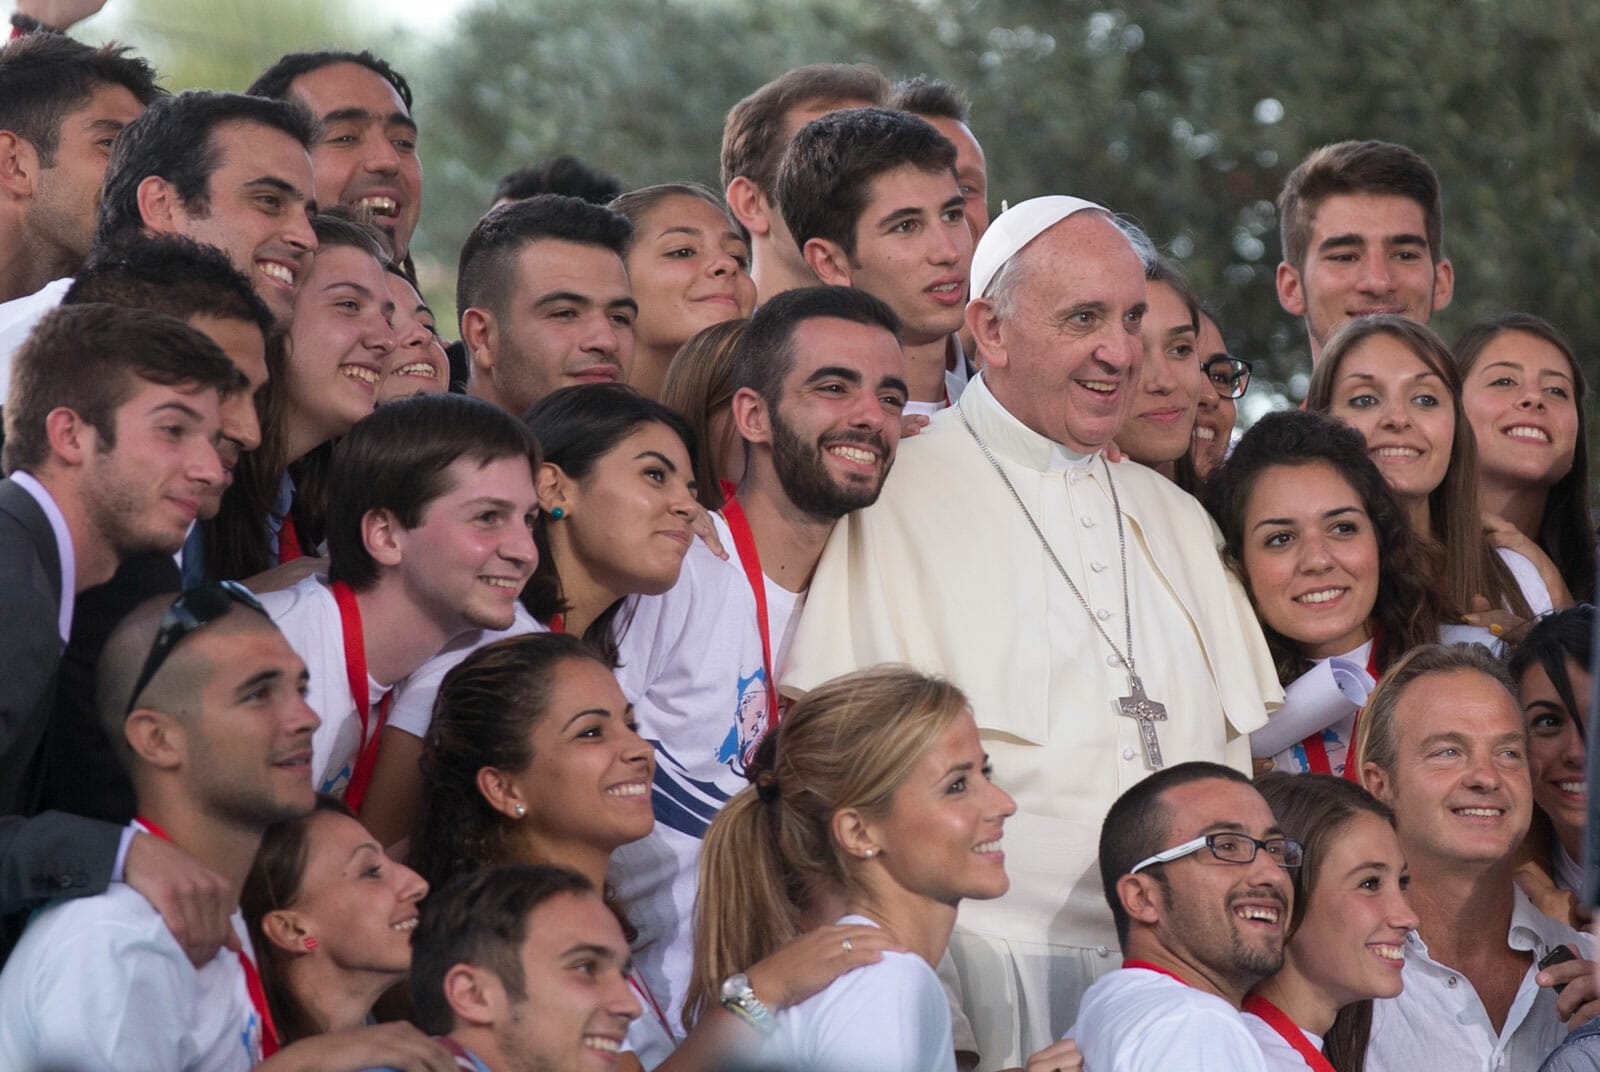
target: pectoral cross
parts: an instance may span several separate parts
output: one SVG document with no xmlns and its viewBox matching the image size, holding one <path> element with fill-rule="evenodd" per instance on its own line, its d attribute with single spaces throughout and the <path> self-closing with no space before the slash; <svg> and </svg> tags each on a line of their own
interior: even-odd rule
<svg viewBox="0 0 1600 1072">
<path fill-rule="evenodd" d="M 1147 697 L 1141 681 L 1137 675 L 1130 674 L 1130 695 L 1118 698 L 1120 713 L 1137 721 L 1147 765 L 1154 771 L 1163 768 L 1163 760 L 1155 725 L 1156 721 L 1165 721 L 1167 717 L 1164 705 Z"/>
</svg>

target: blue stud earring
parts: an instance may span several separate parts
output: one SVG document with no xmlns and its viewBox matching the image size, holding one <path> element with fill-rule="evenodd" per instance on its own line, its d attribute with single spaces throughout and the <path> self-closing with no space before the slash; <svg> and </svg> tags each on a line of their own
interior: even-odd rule
<svg viewBox="0 0 1600 1072">
<path fill-rule="evenodd" d="M 553 520 L 560 520 L 565 517 L 565 512 L 563 508 L 559 506 L 552 508 L 549 512 L 549 517 Z"/>
</svg>

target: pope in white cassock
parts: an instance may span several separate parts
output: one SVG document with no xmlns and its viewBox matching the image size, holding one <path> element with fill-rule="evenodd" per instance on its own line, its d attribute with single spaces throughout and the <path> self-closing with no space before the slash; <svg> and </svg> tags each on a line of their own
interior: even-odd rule
<svg viewBox="0 0 1600 1072">
<path fill-rule="evenodd" d="M 957 405 L 938 414 L 923 434 L 905 441 L 877 504 L 840 520 L 820 561 L 781 681 L 786 692 L 800 693 L 841 673 L 890 660 L 949 677 L 968 694 L 998 780 L 1018 801 L 1003 838 L 1011 892 L 995 901 L 964 901 L 951 947 L 985 1070 L 1018 1065 L 1072 1026 L 1081 994 L 1098 975 L 1121 965 L 1118 943 L 1096 869 L 1098 829 L 1112 801 L 1158 765 L 1209 759 L 1250 772 L 1249 734 L 1283 698 L 1262 634 L 1243 590 L 1221 563 L 1221 533 L 1198 502 L 1149 468 L 1103 459 L 1139 381 L 1145 279 L 1139 255 L 1105 209 L 1077 198 L 1054 196 L 1023 202 L 997 218 L 974 253 L 967 318 L 984 366 Z"/>
</svg>

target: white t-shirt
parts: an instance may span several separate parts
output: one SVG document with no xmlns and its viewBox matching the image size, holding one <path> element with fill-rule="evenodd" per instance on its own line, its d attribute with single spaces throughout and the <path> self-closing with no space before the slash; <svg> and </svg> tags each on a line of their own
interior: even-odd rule
<svg viewBox="0 0 1600 1072">
<path fill-rule="evenodd" d="M 342 625 L 338 605 L 324 575 L 308 576 L 292 587 L 260 596 L 260 601 L 309 670 L 308 703 L 322 720 L 312 739 L 313 784 L 319 792 L 344 796 L 365 740 L 347 675 Z M 377 707 L 389 689 L 369 678 L 369 735 L 377 731 Z"/>
<path fill-rule="evenodd" d="M 774 1029 L 760 1044 L 762 1067 L 826 1070 L 830 1072 L 954 1072 L 954 1050 L 948 1001 L 934 969 L 916 954 L 886 951 L 881 961 L 847 972 L 814 996 L 776 1014 Z M 839 923 L 874 925 L 870 919 L 847 914 Z"/>
<path fill-rule="evenodd" d="M 1252 1012 L 1243 1012 L 1242 1017 L 1247 1029 L 1261 1050 L 1268 1072 L 1308 1072 L 1309 1066 L 1305 1060 L 1287 1040 L 1270 1024 Z M 1301 1034 L 1317 1052 L 1321 1052 L 1324 1043 L 1320 1037 L 1297 1027 Z"/>
<path fill-rule="evenodd" d="M 768 718 L 766 679 L 754 597 L 725 521 L 713 515 L 730 561 L 722 561 L 696 540 L 686 557 L 677 585 L 663 595 L 638 598 L 620 640 L 618 680 L 626 697 L 634 703 L 640 734 L 657 749 L 652 805 L 657 822 L 651 834 L 612 853 L 611 879 L 639 935 L 633 958 L 677 1030 L 692 965 L 692 920 L 701 840 L 711 819 L 730 797 L 748 785 L 744 772 L 766 730 Z M 784 647 L 799 597 L 767 581 L 765 586 L 775 665 L 782 667 Z"/>
<path fill-rule="evenodd" d="M 1083 1055 L 1086 1069 L 1102 1072 L 1268 1072 L 1265 1060 L 1238 1010 L 1223 999 L 1187 985 L 1167 975 L 1141 968 L 1123 968 L 1106 974 L 1094 982 L 1085 993 L 1071 1033 Z"/>
<path fill-rule="evenodd" d="M 195 970 L 155 909 L 135 890 L 119 882 L 100 895 L 57 902 L 34 916 L 0 977 L 0 1069 L 30 1072 L 246 1072 L 261 1060 L 261 1026 L 250 999 L 239 955 L 225 949 L 203 967 Z M 252 950 L 241 915 L 234 913 L 233 924 L 245 951 Z"/>
<path fill-rule="evenodd" d="M 1525 556 L 1508 548 L 1499 547 L 1497 551 L 1518 585 L 1533 616 L 1538 617 L 1552 612 L 1554 608 L 1552 597 L 1533 563 Z"/>
<path fill-rule="evenodd" d="M 535 620 L 520 602 L 516 606 L 513 624 L 505 630 L 473 630 L 462 634 L 451 640 L 444 648 L 415 671 L 394 685 L 394 696 L 386 725 L 420 738 L 425 737 L 431 722 L 433 706 L 444 677 L 477 649 L 502 639 L 548 631 L 546 627 Z"/>
<path fill-rule="evenodd" d="M 35 293 L 0 303 L 0 404 L 4 403 L 9 389 L 10 369 L 15 353 L 28 338 L 39 321 L 59 305 L 74 281 L 70 276 L 52 281 Z"/>
</svg>

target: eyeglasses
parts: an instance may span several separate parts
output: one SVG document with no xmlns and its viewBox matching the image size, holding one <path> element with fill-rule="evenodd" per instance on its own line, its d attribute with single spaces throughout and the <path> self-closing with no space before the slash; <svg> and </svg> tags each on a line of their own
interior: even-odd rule
<svg viewBox="0 0 1600 1072">
<path fill-rule="evenodd" d="M 1153 855 L 1139 862 L 1128 873 L 1135 874 L 1153 865 L 1171 862 L 1207 848 L 1215 858 L 1229 863 L 1246 864 L 1255 860 L 1258 850 L 1265 851 L 1272 860 L 1283 868 L 1295 868 L 1301 865 L 1303 858 L 1303 846 L 1297 840 L 1281 836 L 1257 840 L 1241 833 L 1223 832 L 1203 835 L 1175 847 Z"/>
<path fill-rule="evenodd" d="M 1224 398 L 1236 399 L 1242 397 L 1248 387 L 1252 369 L 1251 362 L 1228 355 L 1219 355 L 1202 363 L 1202 370 L 1216 391 Z"/>
<path fill-rule="evenodd" d="M 227 614 L 235 602 L 266 616 L 266 610 L 250 590 L 234 580 L 198 586 L 185 592 L 168 608 L 162 619 L 156 636 L 130 697 L 126 714 L 132 713 L 142 693 L 178 644 L 191 633 Z"/>
</svg>

